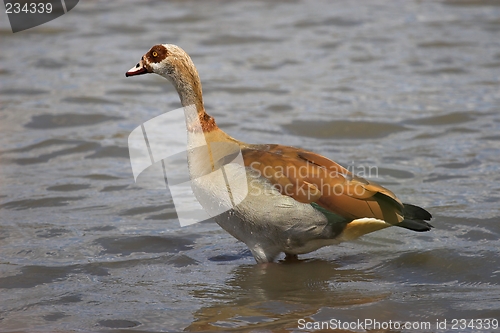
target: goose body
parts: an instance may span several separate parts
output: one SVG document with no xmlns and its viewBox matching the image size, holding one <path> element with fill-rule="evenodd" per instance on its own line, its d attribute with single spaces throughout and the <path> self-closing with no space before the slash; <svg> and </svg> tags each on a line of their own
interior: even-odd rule
<svg viewBox="0 0 500 333">
<path fill-rule="evenodd" d="M 194 107 L 194 116 L 186 118 L 188 137 L 188 143 L 195 146 L 201 142 L 214 147 L 219 143 L 237 147 L 241 153 L 244 163 L 240 168 L 225 169 L 226 177 L 239 177 L 238 182 L 247 189 L 246 196 L 231 209 L 215 216 L 215 221 L 230 234 L 247 245 L 258 263 L 272 262 L 282 251 L 289 258 L 314 251 L 322 247 L 354 239 L 368 233 L 392 226 L 397 226 L 416 231 L 428 231 L 432 227 L 428 222 L 432 215 L 424 209 L 417 206 L 402 203 L 391 191 L 377 184 L 356 176 L 340 165 L 325 157 L 302 149 L 275 144 L 264 145 L 248 144 L 234 139 L 220 129 L 213 118 L 206 113 L 203 104 L 201 84 L 196 68 L 188 54 L 179 47 L 171 44 L 159 44 L 154 46 L 143 56 L 138 64 L 126 73 L 126 77 L 150 73 L 156 73 L 168 79 L 177 90 L 183 107 Z M 201 196 L 210 198 L 213 204 L 229 204 L 211 176 L 210 172 L 220 168 L 217 158 L 221 152 L 208 149 L 208 159 L 200 159 L 188 153 L 188 166 L 194 184 Z M 202 206 L 207 209 L 210 203 L 201 202 Z M 209 177 L 196 177 L 202 173 Z"/>
</svg>

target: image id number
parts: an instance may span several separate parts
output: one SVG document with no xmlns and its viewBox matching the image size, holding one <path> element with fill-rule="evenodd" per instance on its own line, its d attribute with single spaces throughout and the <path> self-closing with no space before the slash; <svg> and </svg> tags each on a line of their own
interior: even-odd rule
<svg viewBox="0 0 500 333">
<path fill-rule="evenodd" d="M 25 3 L 24 4 L 18 3 L 6 3 L 6 14 L 17 14 L 22 13 L 29 14 L 27 13 L 33 14 L 37 13 L 41 14 L 46 13 L 51 13 L 53 8 L 51 3 Z"/>
<path fill-rule="evenodd" d="M 493 329 L 495 330 L 499 328 L 499 321 L 496 319 L 451 319 L 451 329 L 454 330 L 459 329 L 457 330 L 474 329 L 480 329 L 478 330 L 484 329 L 486 330 Z"/>
</svg>

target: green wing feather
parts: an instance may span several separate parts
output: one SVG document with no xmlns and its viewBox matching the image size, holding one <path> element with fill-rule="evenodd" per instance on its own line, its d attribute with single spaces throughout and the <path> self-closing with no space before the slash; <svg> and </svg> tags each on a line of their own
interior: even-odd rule
<svg viewBox="0 0 500 333">
<path fill-rule="evenodd" d="M 313 202 L 314 203 L 310 203 L 312 207 L 324 214 L 330 224 L 342 224 L 344 225 L 350 222 L 343 217 L 337 214 L 336 214 L 329 210 L 318 205 L 317 203 Z"/>
<path fill-rule="evenodd" d="M 333 238 L 337 236 L 342 233 L 346 226 L 350 221 L 339 215 L 334 213 L 328 209 L 324 208 L 313 202 L 309 204 L 315 209 L 322 213 L 327 219 L 328 223 L 328 230 L 326 233 L 329 235 L 324 235 L 328 238 Z"/>
</svg>

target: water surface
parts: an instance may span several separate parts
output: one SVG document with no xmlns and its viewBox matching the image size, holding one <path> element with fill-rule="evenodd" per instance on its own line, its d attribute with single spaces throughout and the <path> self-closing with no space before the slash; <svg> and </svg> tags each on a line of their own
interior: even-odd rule
<svg viewBox="0 0 500 333">
<path fill-rule="evenodd" d="M 69 14 L 39 27 L 12 35 L 5 14 L 0 22 L 0 175 L 0 331 L 168 331 L 299 332 L 298 320 L 315 321 L 342 320 L 423 321 L 435 324 L 437 320 L 500 318 L 500 38 L 500 7 L 495 1 L 249 1 L 227 2 L 210 0 L 181 2 L 145 1 L 82 1 Z M 216 118 L 220 127 L 240 140 L 257 143 L 283 143 L 316 151 L 356 171 L 376 166 L 372 179 L 392 189 L 402 200 L 426 207 L 435 217 L 433 231 L 420 234 L 397 228 L 376 232 L 357 241 L 303 255 L 301 263 L 257 266 L 247 249 L 211 221 L 180 228 L 169 192 L 142 188 L 134 184 L 126 140 L 133 128 L 158 115 L 180 107 L 177 96 L 166 80 L 155 76 L 125 78 L 124 74 L 153 44 L 176 43 L 189 52 L 200 72 L 207 111 Z"/>
</svg>

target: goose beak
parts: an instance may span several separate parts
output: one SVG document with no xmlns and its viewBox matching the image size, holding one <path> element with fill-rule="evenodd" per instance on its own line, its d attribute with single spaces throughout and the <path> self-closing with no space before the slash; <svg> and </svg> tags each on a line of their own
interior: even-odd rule
<svg viewBox="0 0 500 333">
<path fill-rule="evenodd" d="M 148 71 L 144 64 L 142 59 L 137 65 L 125 73 L 126 77 L 132 76 L 145 74 L 149 72 Z"/>
</svg>

